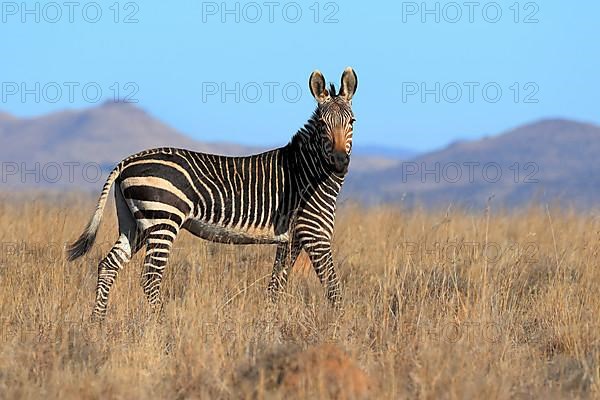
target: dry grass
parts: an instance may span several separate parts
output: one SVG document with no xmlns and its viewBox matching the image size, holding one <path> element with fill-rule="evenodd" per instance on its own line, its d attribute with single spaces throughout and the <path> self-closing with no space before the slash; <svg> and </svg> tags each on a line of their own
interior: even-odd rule
<svg viewBox="0 0 600 400">
<path fill-rule="evenodd" d="M 124 269 L 113 289 L 107 321 L 100 327 L 87 322 L 93 303 L 97 263 L 116 238 L 114 212 L 105 215 L 97 246 L 87 258 L 67 265 L 60 247 L 78 236 L 94 207 L 91 201 L 74 198 L 62 201 L 0 202 L 0 398 L 291 398 L 295 397 L 380 398 L 597 398 L 600 394 L 600 271 L 598 264 L 600 245 L 600 219 L 595 215 L 533 208 L 514 213 L 401 211 L 388 208 L 366 210 L 344 205 L 338 215 L 334 253 L 343 284 L 344 306 L 339 314 L 329 308 L 314 274 L 293 274 L 286 294 L 277 305 L 270 305 L 264 294 L 274 255 L 273 246 L 231 246 L 208 243 L 183 234 L 178 242 L 164 281 L 165 310 L 162 320 L 153 320 L 139 285 L 141 253 Z"/>
</svg>

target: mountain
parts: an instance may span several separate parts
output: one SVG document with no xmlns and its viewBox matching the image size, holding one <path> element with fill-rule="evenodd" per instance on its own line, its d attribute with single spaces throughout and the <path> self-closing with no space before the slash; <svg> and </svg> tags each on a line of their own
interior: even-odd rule
<svg viewBox="0 0 600 400">
<path fill-rule="evenodd" d="M 499 135 L 472 141 L 456 142 L 443 149 L 421 155 L 392 167 L 375 172 L 363 172 L 352 175 L 345 188 L 347 196 L 371 202 L 392 201 L 402 201 L 409 205 L 416 204 L 446 206 L 453 204 L 465 207 L 479 207 L 493 197 L 493 202 L 507 207 L 537 202 L 554 202 L 581 207 L 592 207 L 600 202 L 600 165 L 597 160 L 600 153 L 600 126 L 561 119 L 548 119 L 521 126 Z"/>
<path fill-rule="evenodd" d="M 3 144 L 0 150 L 0 157 L 3 161 L 52 162 L 76 161 L 81 162 L 96 162 L 102 164 L 113 164 L 126 156 L 144 149 L 162 146 L 184 147 L 200 151 L 233 154 L 243 154 L 253 149 L 232 144 L 199 142 L 185 136 L 154 118 L 141 109 L 129 104 L 119 103 L 106 103 L 98 107 L 79 111 L 65 111 L 29 119 L 4 118 L 0 114 L 0 139 Z"/>
<path fill-rule="evenodd" d="M 408 160 L 416 156 L 417 152 L 409 149 L 403 148 L 388 147 L 375 145 L 364 145 L 359 142 L 355 142 L 352 153 L 352 171 L 358 173 L 382 171 L 400 165 L 403 160 Z"/>
<path fill-rule="evenodd" d="M 411 149 L 405 148 L 391 147 L 379 145 L 367 144 L 364 145 L 359 142 L 354 145 L 352 156 L 377 157 L 385 157 L 391 160 L 408 160 L 416 157 L 418 153 Z"/>
<path fill-rule="evenodd" d="M 71 110 L 54 113 L 34 118 L 17 118 L 7 113 L 0 113 L 0 161 L 4 163 L 1 180 L 6 186 L 28 188 L 32 185 L 52 184 L 56 187 L 62 186 L 73 187 L 82 184 L 98 189 L 108 170 L 123 158 L 145 149 L 164 146 L 186 148 L 197 151 L 229 155 L 248 155 L 267 150 L 266 148 L 245 146 L 229 143 L 213 143 L 197 141 L 181 133 L 158 120 L 143 110 L 131 104 L 108 102 L 97 107 L 81 110 Z M 353 157 L 353 168 L 362 172 L 371 172 L 387 168 L 396 164 L 397 160 L 379 156 L 373 153 L 366 156 Z M 286 144 L 292 133 L 289 137 L 282 138 L 280 145 Z M 72 167 L 74 179 L 67 178 Z M 93 164 L 84 172 L 87 162 Z"/>
<path fill-rule="evenodd" d="M 16 119 L 15 117 L 10 114 L 4 112 L 0 112 L 0 121 L 8 121 Z"/>
</svg>

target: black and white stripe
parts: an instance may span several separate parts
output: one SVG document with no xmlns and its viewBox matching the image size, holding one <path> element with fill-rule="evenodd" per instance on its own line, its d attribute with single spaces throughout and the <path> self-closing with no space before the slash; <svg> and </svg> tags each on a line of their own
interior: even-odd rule
<svg viewBox="0 0 600 400">
<path fill-rule="evenodd" d="M 161 307 L 160 285 L 173 243 L 182 228 L 197 236 L 211 241 L 239 244 L 277 244 L 277 249 L 272 276 L 268 289 L 273 300 L 285 286 L 289 269 L 302 249 L 306 250 L 320 280 L 326 285 L 328 298 L 336 305 L 340 300 L 339 282 L 333 264 L 331 246 L 337 198 L 346 174 L 351 150 L 353 115 L 350 102 L 357 86 L 356 75 L 350 67 L 344 71 L 340 93 L 336 95 L 333 85 L 327 91 L 323 76 L 316 70 L 310 77 L 310 88 L 319 105 L 305 126 L 296 133 L 287 146 L 248 157 L 231 157 L 193 152 L 185 149 L 161 148 L 144 151 L 123 160 L 111 173 L 103 188 L 96 211 L 84 232 L 68 249 L 68 258 L 73 260 L 86 253 L 93 244 L 110 189 L 114 182 L 120 236 L 116 243 L 99 265 L 94 317 L 105 316 L 110 289 L 119 271 L 142 246 L 147 247 L 141 284 L 152 307 Z"/>
</svg>

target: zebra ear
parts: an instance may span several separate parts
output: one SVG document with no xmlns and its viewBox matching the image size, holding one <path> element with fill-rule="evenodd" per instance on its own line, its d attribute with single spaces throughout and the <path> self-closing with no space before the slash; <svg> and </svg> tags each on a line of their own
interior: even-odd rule
<svg viewBox="0 0 600 400">
<path fill-rule="evenodd" d="M 352 98 L 356 91 L 358 83 L 357 76 L 355 72 L 351 67 L 347 67 L 342 74 L 340 91 L 339 94 L 340 96 L 345 98 L 346 101 L 350 102 Z"/>
<path fill-rule="evenodd" d="M 311 75 L 309 79 L 309 87 L 311 92 L 313 96 L 317 101 L 318 103 L 322 103 L 326 101 L 330 96 L 329 92 L 327 91 L 324 77 L 319 70 L 315 70 Z"/>
</svg>

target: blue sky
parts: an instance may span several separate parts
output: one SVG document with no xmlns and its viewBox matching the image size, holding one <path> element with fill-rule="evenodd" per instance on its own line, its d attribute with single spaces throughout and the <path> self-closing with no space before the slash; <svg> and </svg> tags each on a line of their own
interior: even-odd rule
<svg viewBox="0 0 600 400">
<path fill-rule="evenodd" d="M 598 98 L 600 91 L 599 2 L 588 1 L 572 3 L 553 1 L 446 2 L 310 2 L 222 2 L 180 1 L 173 5 L 167 2 L 74 2 L 69 6 L 62 2 L 2 2 L 0 20 L 1 81 L 0 109 L 19 116 L 32 116 L 68 108 L 86 108 L 104 100 L 130 95 L 140 106 L 177 129 L 200 140 L 221 140 L 260 145 L 284 144 L 313 111 L 314 103 L 306 85 L 311 71 L 319 68 L 328 80 L 338 84 L 342 70 L 349 65 L 355 67 L 360 83 L 354 102 L 356 145 L 370 144 L 428 150 L 458 139 L 473 139 L 542 118 L 561 117 L 599 123 Z M 222 88 L 229 90 L 222 99 Z"/>
</svg>

